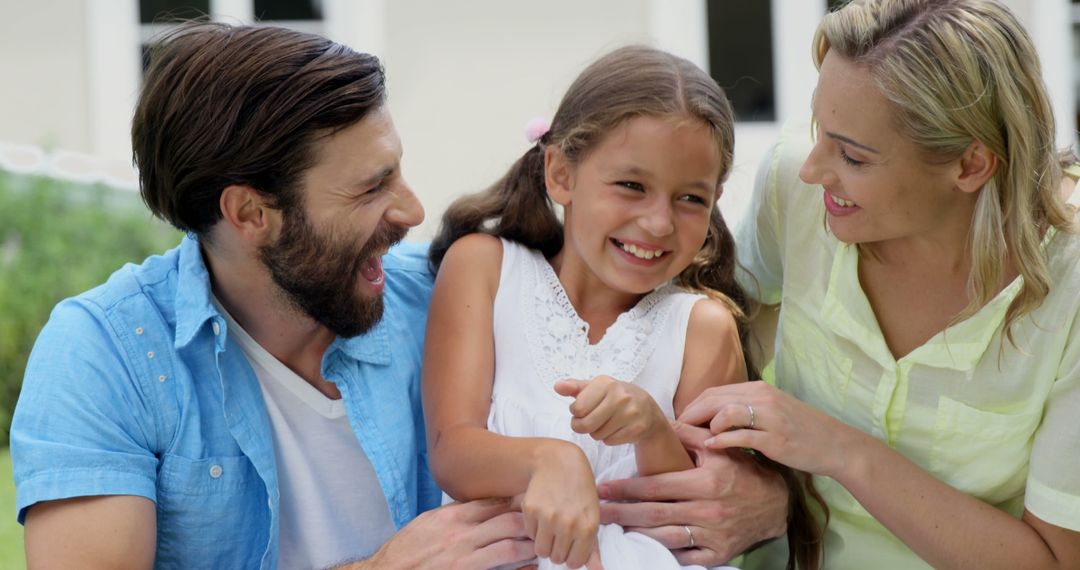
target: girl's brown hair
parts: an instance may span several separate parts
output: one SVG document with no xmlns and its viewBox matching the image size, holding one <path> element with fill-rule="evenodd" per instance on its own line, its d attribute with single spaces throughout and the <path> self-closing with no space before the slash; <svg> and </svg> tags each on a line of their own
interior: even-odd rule
<svg viewBox="0 0 1080 570">
<path fill-rule="evenodd" d="M 733 111 L 724 93 L 712 78 L 687 60 L 642 45 L 616 49 L 590 65 L 575 80 L 563 98 L 552 121 L 550 130 L 493 185 L 480 193 L 459 198 L 445 212 L 439 232 L 430 248 L 430 261 L 436 271 L 451 244 L 470 233 L 484 233 L 518 242 L 551 258 L 563 248 L 563 226 L 545 187 L 544 148 L 553 145 L 572 163 L 579 163 L 611 131 L 633 117 L 691 118 L 708 126 L 717 142 L 722 166 L 717 186 L 727 178 L 732 165 L 734 142 Z M 727 305 L 736 317 L 747 371 L 754 378 L 757 373 L 750 356 L 748 316 L 753 310 L 752 301 L 735 280 L 735 242 L 717 207 L 713 207 L 705 243 L 689 266 L 674 279 L 677 285 L 706 295 Z M 790 554 L 788 568 L 819 568 L 823 527 L 811 514 L 803 490 L 804 477 L 787 468 L 763 459 L 783 475 L 791 490 L 792 504 L 789 513 L 788 537 Z M 825 507 L 813 487 L 807 490 Z"/>
</svg>

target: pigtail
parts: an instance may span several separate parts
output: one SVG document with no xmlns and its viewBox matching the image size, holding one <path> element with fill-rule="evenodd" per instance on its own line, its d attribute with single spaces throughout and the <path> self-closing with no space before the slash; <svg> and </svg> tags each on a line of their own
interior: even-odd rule
<svg viewBox="0 0 1080 570">
<path fill-rule="evenodd" d="M 448 249 L 457 239 L 472 233 L 483 233 L 508 239 L 542 252 L 545 257 L 551 258 L 562 248 L 563 229 L 552 203 L 546 192 L 543 145 L 539 143 L 528 150 L 501 179 L 484 191 L 456 199 L 443 215 L 439 232 L 430 246 L 429 261 L 433 271 L 437 271 Z"/>
</svg>

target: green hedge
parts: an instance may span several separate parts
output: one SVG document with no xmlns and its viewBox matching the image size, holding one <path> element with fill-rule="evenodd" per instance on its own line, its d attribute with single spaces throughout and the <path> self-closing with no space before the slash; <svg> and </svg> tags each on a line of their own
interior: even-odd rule
<svg viewBox="0 0 1080 570">
<path fill-rule="evenodd" d="M 160 252 L 178 243 L 180 236 L 178 232 L 151 217 L 135 193 L 97 186 L 81 185 L 47 178 L 17 175 L 0 171 L 0 447 L 7 447 L 11 416 L 20 387 L 27 358 L 38 333 L 57 302 L 101 283 L 126 262 L 138 262 L 151 254 Z"/>
</svg>

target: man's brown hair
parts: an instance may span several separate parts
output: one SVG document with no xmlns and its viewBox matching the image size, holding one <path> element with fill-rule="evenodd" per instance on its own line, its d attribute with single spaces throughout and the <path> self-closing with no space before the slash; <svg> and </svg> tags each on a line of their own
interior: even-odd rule
<svg viewBox="0 0 1080 570">
<path fill-rule="evenodd" d="M 189 22 L 168 33 L 151 48 L 150 61 L 133 119 L 132 136 L 134 160 L 139 169 L 141 196 L 154 214 L 182 230 L 204 236 L 221 217 L 219 201 L 222 190 L 233 183 L 251 186 L 267 198 L 273 207 L 287 211 L 300 202 L 298 187 L 302 173 L 314 164 L 314 141 L 356 123 L 385 102 L 385 75 L 378 59 L 316 35 L 274 27 L 233 25 L 205 22 Z"/>
</svg>

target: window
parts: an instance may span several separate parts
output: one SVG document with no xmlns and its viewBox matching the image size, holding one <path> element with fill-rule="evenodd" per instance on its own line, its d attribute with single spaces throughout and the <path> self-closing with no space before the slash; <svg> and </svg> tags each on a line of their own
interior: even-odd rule
<svg viewBox="0 0 1080 570">
<path fill-rule="evenodd" d="M 1074 83 L 1073 87 L 1074 99 L 1076 103 L 1076 113 L 1074 120 L 1077 131 L 1080 131 L 1080 0 L 1072 0 L 1071 5 L 1071 13 L 1073 44 L 1072 51 L 1073 79 Z"/>
<path fill-rule="evenodd" d="M 254 14 L 257 21 L 295 21 L 322 20 L 321 0 L 254 0 Z"/>
<path fill-rule="evenodd" d="M 771 2 L 767 0 L 707 0 L 707 10 L 710 74 L 725 91 L 732 103 L 738 121 L 775 121 L 777 113 L 775 92 Z"/>
<path fill-rule="evenodd" d="M 203 17 L 209 19 L 210 15 L 231 23 L 251 21 L 253 14 L 255 22 L 261 22 L 316 34 L 324 34 L 322 0 L 245 0 L 226 2 L 219 0 L 139 0 L 140 36 L 143 70 L 145 74 L 149 61 L 149 47 L 157 37 L 169 30 L 176 22 Z M 242 10 L 242 14 L 230 13 L 230 10 Z"/>
<path fill-rule="evenodd" d="M 179 0 L 140 0 L 139 5 L 140 24 L 154 24 L 182 19 L 190 19 L 210 14 L 210 0 Z"/>
<path fill-rule="evenodd" d="M 834 11 L 838 9 L 851 0 L 827 0 L 827 11 L 830 12 Z"/>
</svg>

